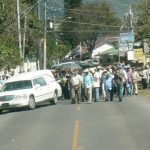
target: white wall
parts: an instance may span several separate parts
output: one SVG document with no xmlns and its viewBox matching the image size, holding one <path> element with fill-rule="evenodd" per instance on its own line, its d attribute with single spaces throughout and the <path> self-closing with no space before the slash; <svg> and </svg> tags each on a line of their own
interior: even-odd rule
<svg viewBox="0 0 150 150">
<path fill-rule="evenodd" d="M 36 66 L 36 62 L 25 62 L 24 65 L 24 71 L 27 72 L 28 70 L 32 71 L 37 70 Z M 20 70 L 19 71 L 19 66 L 18 66 L 14 69 L 9 69 L 12 71 L 8 72 L 8 70 L 6 76 L 10 76 L 9 77 L 11 76 L 11 72 L 14 71 L 14 75 L 15 75 L 19 74 Z M 4 75 L 4 70 L 1 70 L 0 73 L 0 77 L 2 80 L 2 75 Z"/>
</svg>

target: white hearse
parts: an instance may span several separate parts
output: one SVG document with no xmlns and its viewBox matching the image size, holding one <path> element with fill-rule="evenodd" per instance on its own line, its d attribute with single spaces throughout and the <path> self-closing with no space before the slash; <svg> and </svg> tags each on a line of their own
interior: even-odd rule
<svg viewBox="0 0 150 150">
<path fill-rule="evenodd" d="M 34 109 L 36 106 L 36 104 L 41 103 L 45 101 L 49 101 L 52 104 L 57 104 L 58 102 L 58 97 L 61 97 L 62 93 L 62 92 L 61 88 L 59 84 L 55 79 L 52 72 L 49 70 L 41 70 L 37 71 L 30 72 L 24 73 L 22 73 L 16 76 L 10 78 L 3 86 L 0 92 L 0 112 L 5 109 L 9 109 L 17 107 L 29 107 L 27 108 Z"/>
</svg>

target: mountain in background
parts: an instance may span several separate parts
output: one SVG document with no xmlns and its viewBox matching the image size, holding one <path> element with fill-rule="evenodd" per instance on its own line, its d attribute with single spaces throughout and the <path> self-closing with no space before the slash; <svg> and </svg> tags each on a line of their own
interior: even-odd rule
<svg viewBox="0 0 150 150">
<path fill-rule="evenodd" d="M 128 12 L 130 4 L 132 5 L 138 1 L 140 0 L 106 0 L 106 2 L 108 2 L 112 8 L 120 17 L 123 17 L 126 12 Z M 64 8 L 64 0 L 47 0 L 47 4 L 49 8 L 49 14 L 51 14 L 50 11 L 52 10 L 51 7 L 58 9 L 60 8 Z M 83 0 L 82 2 L 83 4 L 88 3 L 95 3 L 97 4 L 105 0 Z M 62 9 L 59 9 L 61 10 L 56 13 L 55 11 L 56 15 L 57 16 L 58 16 L 62 17 L 64 13 Z M 42 3 L 45 1 L 43 0 L 40 2 Z M 44 6 L 42 5 L 41 5 L 42 7 Z"/>
<path fill-rule="evenodd" d="M 113 8 L 115 12 L 120 16 L 124 16 L 125 13 L 128 12 L 130 4 L 131 5 L 132 5 L 138 1 L 139 0 L 106 0 L 106 3 L 107 1 L 110 5 L 111 7 L 112 5 L 112 10 Z M 83 3 L 96 3 L 97 4 L 105 0 L 83 0 Z"/>
</svg>

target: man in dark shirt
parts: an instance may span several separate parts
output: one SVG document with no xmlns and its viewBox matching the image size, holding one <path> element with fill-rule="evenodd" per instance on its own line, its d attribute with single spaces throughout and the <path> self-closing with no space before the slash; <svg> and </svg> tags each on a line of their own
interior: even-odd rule
<svg viewBox="0 0 150 150">
<path fill-rule="evenodd" d="M 118 67 L 115 72 L 114 77 L 115 84 L 116 88 L 117 95 L 119 99 L 119 101 L 122 101 L 123 95 L 123 81 L 124 75 L 122 70 L 120 70 L 122 69 Z"/>
</svg>

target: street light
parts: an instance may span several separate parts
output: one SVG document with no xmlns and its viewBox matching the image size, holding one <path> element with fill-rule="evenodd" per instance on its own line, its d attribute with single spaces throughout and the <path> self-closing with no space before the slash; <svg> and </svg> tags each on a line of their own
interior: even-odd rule
<svg viewBox="0 0 150 150">
<path fill-rule="evenodd" d="M 66 20 L 71 20 L 73 18 L 69 16 L 60 21 L 59 25 L 58 23 L 58 29 L 60 25 L 65 22 L 71 22 Z"/>
</svg>

